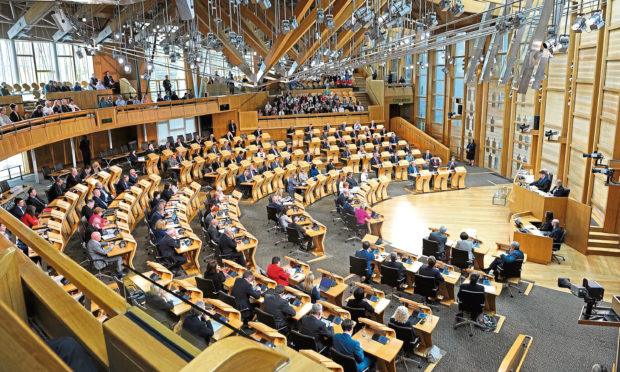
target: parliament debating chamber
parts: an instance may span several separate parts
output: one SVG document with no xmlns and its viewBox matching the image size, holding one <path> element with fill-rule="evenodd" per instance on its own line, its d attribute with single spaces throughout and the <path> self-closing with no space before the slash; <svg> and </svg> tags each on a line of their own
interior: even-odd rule
<svg viewBox="0 0 620 372">
<path fill-rule="evenodd" d="M 0 214 L 0 371 L 414 371 L 618 371 L 620 349 L 620 47 L 620 0 L 201 0 L 94 0 L 34 1 L 0 0 Z"/>
</svg>

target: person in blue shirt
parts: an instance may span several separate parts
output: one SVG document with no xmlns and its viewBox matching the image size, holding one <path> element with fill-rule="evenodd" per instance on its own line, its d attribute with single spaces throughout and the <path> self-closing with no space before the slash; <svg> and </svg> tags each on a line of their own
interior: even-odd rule
<svg viewBox="0 0 620 372">
<path fill-rule="evenodd" d="M 371 361 L 369 357 L 365 355 L 359 341 L 353 340 L 352 336 L 354 324 L 354 321 L 350 319 L 344 319 L 341 325 L 343 333 L 335 334 L 333 340 L 333 346 L 335 350 L 345 355 L 353 357 L 356 362 L 357 371 L 363 371 L 371 365 Z"/>
<path fill-rule="evenodd" d="M 520 246 L 519 242 L 513 241 L 510 245 L 510 249 L 508 254 L 503 254 L 497 258 L 490 264 L 488 268 L 482 270 L 488 274 L 491 270 L 493 273 L 496 276 L 498 267 L 502 266 L 506 263 L 511 263 L 518 259 L 524 259 L 524 253 L 520 250 Z"/>
<path fill-rule="evenodd" d="M 316 166 L 316 164 L 312 164 L 311 168 L 309 172 L 309 176 L 312 178 L 318 176 L 319 172 Z"/>
<path fill-rule="evenodd" d="M 366 259 L 367 265 L 367 275 L 364 282 L 369 283 L 371 282 L 372 274 L 375 266 L 372 262 L 375 257 L 373 253 L 369 241 L 362 242 L 362 248 L 354 253 L 356 257 L 357 257 Z"/>
</svg>

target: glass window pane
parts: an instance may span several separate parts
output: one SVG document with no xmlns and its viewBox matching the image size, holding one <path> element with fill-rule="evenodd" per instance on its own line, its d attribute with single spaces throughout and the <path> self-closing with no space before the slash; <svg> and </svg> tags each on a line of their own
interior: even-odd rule
<svg viewBox="0 0 620 372">
<path fill-rule="evenodd" d="M 464 79 L 462 78 L 455 78 L 454 81 L 454 97 L 459 98 L 463 98 L 464 96 Z"/>
<path fill-rule="evenodd" d="M 31 56 L 18 56 L 17 58 L 18 74 L 18 81 L 24 83 L 30 83 L 38 81 L 35 76 L 34 66 L 34 62 Z M 51 79 L 40 81 L 45 83 Z"/>
<path fill-rule="evenodd" d="M 434 110 L 434 115 L 433 119 L 435 123 L 443 123 L 443 110 Z"/>
<path fill-rule="evenodd" d="M 11 41 L 2 39 L 0 42 L 0 53 L 3 57 L 5 62 L 0 64 L 0 79 L 10 85 L 15 83 L 15 78 L 14 64 L 9 62 L 13 60 L 13 51 L 11 45 Z"/>
<path fill-rule="evenodd" d="M 436 80 L 435 83 L 435 92 L 433 93 L 443 95 L 445 90 L 445 82 Z"/>
<path fill-rule="evenodd" d="M 443 109 L 444 107 L 444 96 L 440 95 L 435 95 L 434 98 L 434 103 L 433 107 L 437 109 Z"/>
<path fill-rule="evenodd" d="M 425 76 L 420 76 L 418 80 L 418 96 L 426 96 L 427 94 L 427 86 L 426 88 L 427 82 L 427 77 Z"/>
<path fill-rule="evenodd" d="M 426 98 L 419 98 L 418 101 L 418 114 L 417 116 L 421 118 L 425 118 L 426 116 Z"/>
</svg>

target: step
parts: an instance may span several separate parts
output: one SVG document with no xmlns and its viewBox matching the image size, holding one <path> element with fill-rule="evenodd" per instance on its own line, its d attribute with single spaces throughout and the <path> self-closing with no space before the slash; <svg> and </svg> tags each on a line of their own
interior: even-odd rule
<svg viewBox="0 0 620 372">
<path fill-rule="evenodd" d="M 620 235 L 614 233 L 594 232 L 590 231 L 589 235 L 589 239 L 606 240 L 620 241 Z"/>
<path fill-rule="evenodd" d="M 620 245 L 618 241 L 612 241 L 596 239 L 588 239 L 588 247 L 610 248 L 614 248 L 619 249 Z"/>
<path fill-rule="evenodd" d="M 606 248 L 592 247 L 588 247 L 586 253 L 589 255 L 613 256 L 620 257 L 620 249 Z"/>
<path fill-rule="evenodd" d="M 603 232 L 603 227 L 597 226 L 590 226 L 589 231 L 592 232 Z"/>
</svg>

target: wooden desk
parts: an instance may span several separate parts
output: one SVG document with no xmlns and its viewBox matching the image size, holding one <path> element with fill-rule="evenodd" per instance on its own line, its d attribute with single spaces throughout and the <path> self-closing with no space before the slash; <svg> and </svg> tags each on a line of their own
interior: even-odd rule
<svg viewBox="0 0 620 372">
<path fill-rule="evenodd" d="M 311 253 L 316 256 L 321 256 L 325 254 L 324 242 L 326 231 L 326 227 L 316 221 L 313 220 L 311 221 L 317 224 L 318 230 L 314 230 L 312 224 L 304 226 L 305 230 L 305 235 L 312 238 L 313 245 Z"/>
<path fill-rule="evenodd" d="M 426 318 L 422 324 L 422 320 L 415 324 L 414 327 L 416 333 L 420 338 L 420 343 L 415 352 L 415 353 L 425 358 L 433 345 L 432 334 L 440 318 L 432 314 L 432 310 L 429 307 L 417 302 L 400 297 L 399 299 L 400 303 L 408 309 L 410 318 L 414 311 L 425 314 Z"/>
<path fill-rule="evenodd" d="M 15 186 L 1 194 L 0 195 L 0 207 L 5 207 L 8 211 L 8 209 L 12 208 L 13 204 L 8 204 L 13 201 L 16 197 L 25 192 L 33 186 L 31 185 L 23 186 Z"/>
<path fill-rule="evenodd" d="M 406 160 L 399 160 L 398 164 L 396 164 L 395 169 L 394 179 L 397 180 L 407 180 L 408 176 L 407 171 L 409 164 Z"/>
<path fill-rule="evenodd" d="M 350 313 L 346 310 L 337 305 L 324 301 L 318 299 L 317 303 L 320 303 L 323 307 L 322 319 L 329 320 L 332 326 L 334 330 L 334 334 L 342 333 L 341 321 L 338 325 L 335 321 L 334 323 L 334 318 L 347 319 L 351 319 Z M 328 319 L 332 317 L 332 321 Z"/>
<path fill-rule="evenodd" d="M 545 265 L 552 261 L 553 238 L 542 235 L 539 230 L 531 224 L 540 221 L 532 215 L 526 215 L 520 217 L 525 229 L 531 232 L 529 233 L 525 233 L 519 232 L 517 227 L 513 224 L 512 240 L 519 242 L 520 248 L 528 257 L 529 261 Z M 510 218 L 514 222 L 514 216 Z"/>
<path fill-rule="evenodd" d="M 567 197 L 556 197 L 541 195 L 537 191 L 529 190 L 524 187 L 520 186 L 516 183 L 513 183 L 513 187 L 508 199 L 508 207 L 512 213 L 530 212 L 534 217 L 540 220 L 544 220 L 545 212 L 548 211 L 552 211 L 555 218 L 559 220 L 561 225 L 566 225 L 566 219 Z"/>
<path fill-rule="evenodd" d="M 241 316 L 239 311 L 227 304 L 220 300 L 208 298 L 204 300 L 207 303 L 212 305 L 214 312 L 228 320 L 228 324 L 233 327 L 238 329 L 242 327 L 243 323 L 241 320 Z M 229 327 L 223 326 L 215 332 L 212 338 L 217 341 L 229 336 L 234 333 Z"/>
<path fill-rule="evenodd" d="M 449 174 L 448 170 L 444 167 L 441 167 L 437 172 L 433 177 L 434 177 L 434 191 L 444 191 L 448 189 L 447 183 Z"/>
<path fill-rule="evenodd" d="M 429 192 L 430 190 L 430 181 L 432 174 L 427 170 L 422 169 L 424 170 L 420 170 L 419 175 L 416 181 L 416 187 L 415 189 L 416 193 L 420 193 Z"/>
<path fill-rule="evenodd" d="M 454 173 L 452 173 L 451 180 L 451 188 L 454 189 L 462 189 L 466 187 L 465 182 L 466 175 L 467 173 L 466 168 L 462 166 L 459 166 L 455 168 Z"/>
<path fill-rule="evenodd" d="M 479 275 L 481 279 L 479 280 L 478 284 L 483 285 L 485 292 L 485 312 L 489 315 L 495 315 L 497 310 L 496 307 L 496 298 L 501 295 L 503 287 L 502 283 L 496 282 L 493 277 L 484 273 L 480 271 L 476 271 Z M 482 284 L 483 278 L 489 280 L 490 284 Z M 469 279 L 467 279 L 461 284 L 465 284 L 469 283 Z M 466 270 L 467 273 L 471 273 L 476 270 Z"/>
<path fill-rule="evenodd" d="M 423 265 L 418 259 L 418 257 L 410 253 L 394 248 L 393 252 L 397 253 L 401 258 L 401 261 L 407 270 L 405 271 L 407 287 L 404 292 L 413 293 L 413 285 L 415 281 L 415 275 Z"/>
<path fill-rule="evenodd" d="M 377 364 L 378 370 L 385 372 L 396 372 L 395 361 L 396 357 L 403 345 L 403 341 L 396 338 L 394 330 L 382 324 L 360 317 L 359 322 L 364 323 L 365 328 L 354 334 L 352 338 L 359 342 L 364 352 L 372 355 L 377 358 Z M 385 336 L 390 340 L 387 344 L 383 344 L 377 341 L 372 340 L 372 336 L 376 333 Z"/>
<path fill-rule="evenodd" d="M 456 301 L 456 297 L 455 288 L 461 276 L 460 273 L 455 271 L 453 266 L 445 264 L 438 262 L 437 267 L 440 271 L 445 281 L 439 283 L 439 289 L 438 293 L 444 296 L 441 302 L 443 305 L 450 306 Z M 447 271 L 448 273 L 444 272 Z"/>
<path fill-rule="evenodd" d="M 172 287 L 185 292 L 186 295 L 189 296 L 189 301 L 195 304 L 196 303 L 203 300 L 203 295 L 202 291 L 198 289 L 195 285 L 195 280 L 179 280 L 175 279 L 172 283 Z M 174 306 L 171 312 L 178 316 L 190 310 L 191 306 L 182 301 Z"/>
<path fill-rule="evenodd" d="M 365 294 L 366 300 L 374 309 L 374 313 L 372 315 L 372 320 L 377 321 L 375 322 L 383 323 L 385 309 L 389 306 L 390 302 L 385 296 L 384 291 L 376 290 L 367 284 L 356 282 L 355 286 L 363 289 Z M 353 298 L 353 296 L 351 296 L 345 300 L 347 301 Z M 373 301 L 373 296 L 376 297 L 376 301 Z"/>
<path fill-rule="evenodd" d="M 289 266 L 285 267 L 285 271 L 290 275 L 288 279 L 289 285 L 294 286 L 298 286 L 302 283 L 305 278 L 307 274 L 311 272 L 310 266 L 306 263 L 300 260 L 286 256 L 285 255 L 284 259 L 289 261 Z"/>
<path fill-rule="evenodd" d="M 306 349 L 304 350 L 299 350 L 299 353 L 315 361 L 320 364 L 324 367 L 333 372 L 343 372 L 343 368 L 338 364 L 332 361 L 332 360 L 313 350 Z"/>
<path fill-rule="evenodd" d="M 201 241 L 193 232 L 185 230 L 187 237 L 183 239 L 190 239 L 190 245 L 182 244 L 179 248 L 175 249 L 177 253 L 182 255 L 186 257 L 187 263 L 182 266 L 183 270 L 189 275 L 200 275 L 200 267 L 198 259 L 202 243 Z"/>
<path fill-rule="evenodd" d="M 137 245 L 132 235 L 121 231 L 122 240 L 119 240 L 108 243 L 108 247 L 112 247 L 112 249 L 107 255 L 108 257 L 112 257 L 121 256 L 124 265 L 129 267 L 134 268 L 133 263 L 133 259 Z M 125 246 L 123 247 L 120 246 L 123 241 Z"/>
<path fill-rule="evenodd" d="M 316 270 L 322 275 L 315 280 L 314 285 L 319 285 L 323 277 L 327 278 L 335 282 L 335 285 L 326 291 L 320 290 L 323 297 L 327 299 L 327 301 L 333 304 L 338 306 L 342 306 L 343 301 L 343 295 L 347 288 L 343 278 L 337 275 L 324 270 L 320 268 Z"/>
<path fill-rule="evenodd" d="M 393 164 L 389 161 L 384 161 L 378 166 L 373 166 L 377 171 L 377 176 L 378 178 L 382 177 L 386 177 L 391 180 L 391 175 L 393 167 Z"/>
<path fill-rule="evenodd" d="M 256 332 L 251 335 L 251 337 L 258 341 L 265 341 L 270 343 L 276 346 L 286 346 L 286 337 L 278 332 L 272 328 L 262 323 L 258 322 L 249 322 L 248 324 L 250 328 L 254 329 Z"/>
</svg>

